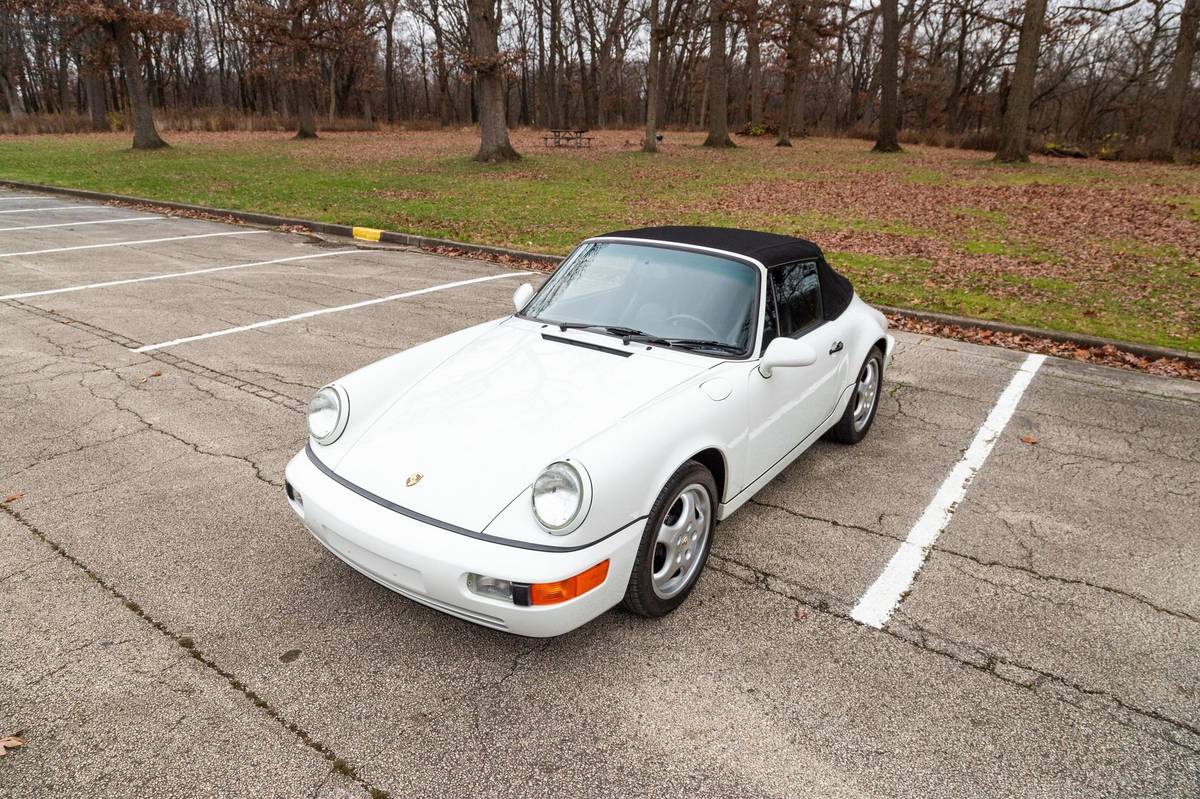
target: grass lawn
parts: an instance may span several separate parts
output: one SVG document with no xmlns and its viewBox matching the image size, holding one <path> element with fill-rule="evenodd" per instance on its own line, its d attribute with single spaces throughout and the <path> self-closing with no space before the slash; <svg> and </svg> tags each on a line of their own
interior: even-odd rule
<svg viewBox="0 0 1200 799">
<path fill-rule="evenodd" d="M 327 134 L 317 141 L 295 142 L 277 133 L 173 134 L 170 150 L 140 154 L 129 149 L 127 134 L 0 138 L 0 177 L 388 229 L 563 254 L 583 237 L 619 228 L 657 224 L 738 225 L 804 236 L 819 242 L 867 300 L 1200 351 L 1200 170 L 1185 167 L 1045 159 L 1026 166 L 995 166 L 986 153 L 909 146 L 901 155 L 872 154 L 867 141 L 800 139 L 792 149 L 775 148 L 770 141 L 740 139 L 737 150 L 713 153 L 698 146 L 703 134 L 667 132 L 662 153 L 650 156 L 636 151 L 637 131 L 604 131 L 591 150 L 547 150 L 538 131 L 515 131 L 514 144 L 527 157 L 513 165 L 482 166 L 468 160 L 477 142 L 474 131 Z"/>
</svg>

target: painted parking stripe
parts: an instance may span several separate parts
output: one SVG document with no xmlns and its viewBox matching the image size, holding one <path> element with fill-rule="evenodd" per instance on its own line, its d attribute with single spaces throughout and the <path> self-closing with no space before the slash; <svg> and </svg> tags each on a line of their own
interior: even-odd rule
<svg viewBox="0 0 1200 799">
<path fill-rule="evenodd" d="M 144 282 L 163 280 L 266 265 L 323 258 L 354 253 L 369 254 L 376 251 L 350 249 L 307 255 L 290 257 L 177 272 L 123 279 L 51 289 L 10 294 L 0 296 L 0 300 L 21 299 L 81 291 Z"/>
<path fill-rule="evenodd" d="M 135 352 L 145 352 L 163 349 L 185 343 L 213 338 L 267 327 L 333 313 L 366 307 L 378 304 L 473 284 L 529 274 L 525 272 L 511 272 L 432 286 L 427 288 L 386 296 L 335 307 L 321 308 L 285 317 L 261 321 L 247 325 L 229 328 L 130 349 Z"/>
<path fill-rule="evenodd" d="M 68 210 L 91 209 L 96 209 L 107 210 L 106 206 L 86 205 L 76 205 L 74 206 L 61 206 L 49 207 L 12 209 L 0 210 L 0 214 L 12 214 L 42 212 L 51 212 Z"/>
<path fill-rule="evenodd" d="M 199 234 L 140 240 L 127 241 L 56 248 L 20 252 L 0 253 L 0 258 L 35 255 L 62 252 L 156 243 L 192 239 L 231 236 L 252 235 L 265 233 L 269 231 L 257 230 L 241 231 Z"/>
<path fill-rule="evenodd" d="M 0 197 L 0 201 L 32 200 L 37 199 L 43 199 L 36 196 L 7 196 L 5 197 Z"/>
<path fill-rule="evenodd" d="M 983 465 L 1016 408 L 1023 394 L 1045 359 L 1045 355 L 1031 354 L 1026 359 L 1003 392 L 966 451 L 937 491 L 933 499 L 876 581 L 870 587 L 852 610 L 851 617 L 863 624 L 880 629 L 886 624 L 901 600 L 910 589 L 931 548 L 950 521 L 955 508 L 963 498 L 971 482 Z"/>
<path fill-rule="evenodd" d="M 143 217 L 138 217 L 102 220 L 92 220 L 86 221 L 12 227 L 0 228 L 0 232 L 5 232 L 79 226 L 84 225 L 111 224 L 144 221 L 161 220 L 167 218 L 159 216 L 147 216 Z"/>
</svg>

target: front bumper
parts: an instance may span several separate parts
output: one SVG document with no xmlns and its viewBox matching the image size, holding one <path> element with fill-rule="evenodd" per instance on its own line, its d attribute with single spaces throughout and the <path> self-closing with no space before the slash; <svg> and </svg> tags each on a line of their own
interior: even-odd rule
<svg viewBox="0 0 1200 799">
<path fill-rule="evenodd" d="M 287 465 L 285 479 L 302 501 L 289 500 L 290 505 L 318 541 L 351 567 L 401 595 L 448 614 L 494 629 L 535 637 L 562 635 L 603 613 L 623 599 L 639 544 L 644 521 L 636 522 L 592 546 L 569 552 L 544 552 L 478 540 L 413 520 L 360 496 L 319 471 L 302 451 Z M 579 573 L 606 559 L 611 560 L 606 582 L 579 597 L 554 605 L 524 607 L 469 592 L 466 575 L 476 573 L 516 582 L 539 583 L 558 581 Z"/>
</svg>

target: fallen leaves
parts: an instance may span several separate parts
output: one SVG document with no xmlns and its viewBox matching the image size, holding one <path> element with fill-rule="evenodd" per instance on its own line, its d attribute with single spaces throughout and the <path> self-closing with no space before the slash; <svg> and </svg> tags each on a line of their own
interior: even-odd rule
<svg viewBox="0 0 1200 799">
<path fill-rule="evenodd" d="M 887 314 L 890 326 L 903 331 L 1029 352 L 1039 353 L 1093 364 L 1141 371 L 1159 375 L 1200 381 L 1200 361 L 1164 357 L 1155 359 L 1137 355 L 1111 345 L 1097 346 L 1084 346 L 1071 342 L 1064 342 L 1018 333 L 1008 333 L 970 326 L 962 326 L 921 320 L 895 314 Z"/>
<path fill-rule="evenodd" d="M 523 259 L 503 254 L 479 250 L 465 250 L 460 248 L 445 246 L 421 247 L 425 251 L 449 257 L 462 257 L 490 262 L 525 270 L 547 273 L 552 272 L 558 264 L 558 259 L 536 260 Z"/>
<path fill-rule="evenodd" d="M 24 746 L 25 741 L 16 735 L 10 735 L 0 739 L 0 756 L 4 756 L 8 750 L 14 750 Z"/>
<path fill-rule="evenodd" d="M 1035 445 L 1039 443 L 1039 439 L 1032 435 L 1022 435 L 1019 439 L 1024 443 L 1030 445 Z"/>
<path fill-rule="evenodd" d="M 25 491 L 17 490 L 5 496 L 1 504 L 10 504 L 23 498 L 25 495 Z"/>
<path fill-rule="evenodd" d="M 140 378 L 137 382 L 138 385 L 142 385 L 152 378 L 161 377 L 162 375 L 161 370 L 157 370 L 144 377 Z"/>
</svg>

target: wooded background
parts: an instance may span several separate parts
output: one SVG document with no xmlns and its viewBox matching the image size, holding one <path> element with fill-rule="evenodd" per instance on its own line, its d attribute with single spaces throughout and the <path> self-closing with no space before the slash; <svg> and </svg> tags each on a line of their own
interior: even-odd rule
<svg viewBox="0 0 1200 799">
<path fill-rule="evenodd" d="M 137 147 L 159 146 L 158 128 L 211 130 L 296 128 L 304 136 L 322 128 L 370 128 L 380 122 L 456 126 L 482 121 L 486 146 L 489 126 L 670 129 L 708 127 L 710 146 L 730 143 L 727 131 L 784 139 L 809 132 L 877 138 L 880 150 L 911 141 L 999 150 L 1003 160 L 1022 160 L 1031 134 L 1038 146 L 1077 147 L 1104 157 L 1169 157 L 1200 146 L 1200 96 L 1193 77 L 1199 0 L 879 0 L 526 0 L 0 0 L 0 90 L 10 132 L 132 129 Z M 506 135 L 484 156 L 509 157 Z"/>
</svg>

